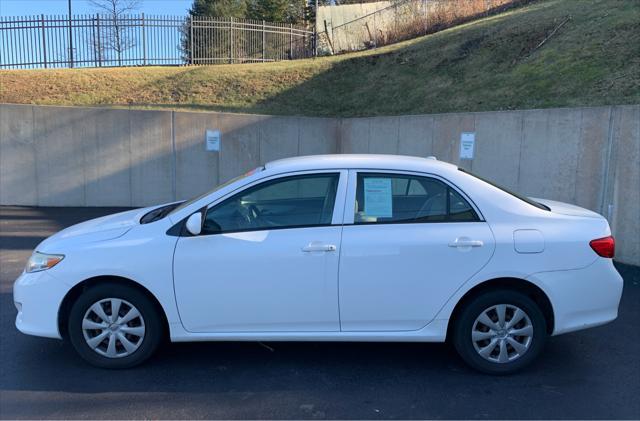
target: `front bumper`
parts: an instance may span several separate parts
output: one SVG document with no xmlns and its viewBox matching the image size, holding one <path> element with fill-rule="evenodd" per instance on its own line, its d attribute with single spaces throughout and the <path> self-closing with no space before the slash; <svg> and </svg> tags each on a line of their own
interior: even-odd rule
<svg viewBox="0 0 640 421">
<path fill-rule="evenodd" d="M 46 271 L 31 273 L 24 273 L 15 281 L 13 289 L 14 302 L 18 310 L 15 324 L 18 330 L 26 334 L 44 337 L 62 339 L 58 326 L 58 314 L 62 301 L 69 290 L 69 286 L 52 276 Z"/>
<path fill-rule="evenodd" d="M 529 279 L 543 288 L 550 298 L 554 313 L 554 326 L 553 335 L 561 334 L 606 324 L 616 319 L 623 288 L 623 280 L 610 259 L 598 258 L 595 262 L 585 268 L 574 270 L 543 272 L 532 275 Z"/>
</svg>

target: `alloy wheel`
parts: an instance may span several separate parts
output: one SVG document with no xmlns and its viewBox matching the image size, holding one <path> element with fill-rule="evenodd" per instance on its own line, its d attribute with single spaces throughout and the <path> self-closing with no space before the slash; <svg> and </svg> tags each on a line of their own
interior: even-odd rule
<svg viewBox="0 0 640 421">
<path fill-rule="evenodd" d="M 509 363 L 523 356 L 529 349 L 532 342 L 534 329 L 531 320 L 525 311 L 515 305 L 507 304 L 498 304 L 488 308 L 481 312 L 474 322 L 471 333 L 471 337 L 474 348 L 481 357 L 493 363 Z"/>
<path fill-rule="evenodd" d="M 103 356 L 110 358 L 120 358 L 133 354 L 143 343 L 146 329 L 144 320 L 139 310 L 128 301 L 117 298 L 105 298 L 96 302 L 89 307 L 82 320 L 82 329 L 85 340 L 90 349 Z"/>
</svg>

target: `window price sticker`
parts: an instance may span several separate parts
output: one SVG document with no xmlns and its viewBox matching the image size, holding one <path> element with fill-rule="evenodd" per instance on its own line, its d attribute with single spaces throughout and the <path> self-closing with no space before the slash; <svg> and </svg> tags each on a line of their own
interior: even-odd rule
<svg viewBox="0 0 640 421">
<path fill-rule="evenodd" d="M 392 184 L 390 178 L 364 178 L 364 211 L 366 216 L 375 217 L 392 217 Z"/>
</svg>

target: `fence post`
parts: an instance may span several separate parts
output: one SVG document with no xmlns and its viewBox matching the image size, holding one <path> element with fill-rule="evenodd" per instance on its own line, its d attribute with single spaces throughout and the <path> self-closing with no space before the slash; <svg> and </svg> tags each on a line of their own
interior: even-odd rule
<svg viewBox="0 0 640 421">
<path fill-rule="evenodd" d="M 398 4 L 397 1 L 394 5 L 394 26 L 395 38 L 393 42 L 397 42 L 399 40 L 398 33 Z"/>
<path fill-rule="evenodd" d="M 44 63 L 44 67 L 47 68 L 47 53 L 46 46 L 45 25 L 45 18 L 43 13 L 41 16 L 41 22 L 42 42 L 43 55 Z"/>
<path fill-rule="evenodd" d="M 332 56 L 335 52 L 332 41 L 333 35 L 333 26 L 332 29 L 332 33 L 330 38 L 326 20 L 323 20 L 325 32 L 327 39 L 331 52 Z"/>
<path fill-rule="evenodd" d="M 313 37 L 313 41 L 312 39 L 313 45 L 313 57 L 317 57 L 318 53 L 318 36 L 317 27 L 314 23 Z"/>
<path fill-rule="evenodd" d="M 97 45 L 97 49 L 98 63 L 99 67 L 102 67 L 102 58 L 101 41 L 100 20 L 100 16 L 98 12 L 96 15 L 97 35 L 96 41 Z"/>
<path fill-rule="evenodd" d="M 373 32 L 374 34 L 373 39 L 374 47 L 377 48 L 379 43 L 378 36 L 378 31 L 377 27 L 376 14 L 374 14 L 373 17 Z"/>
<path fill-rule="evenodd" d="M 265 62 L 266 60 L 266 45 L 265 22 L 263 19 L 262 24 L 262 61 Z"/>
<path fill-rule="evenodd" d="M 146 66 L 146 35 L 145 20 L 144 13 L 141 13 L 141 17 L 142 35 L 142 46 L 143 52 L 142 50 L 143 56 L 143 65 Z"/>
<path fill-rule="evenodd" d="M 231 17 L 230 20 L 230 63 L 233 63 L 233 49 L 234 41 L 233 22 L 233 17 Z"/>
<path fill-rule="evenodd" d="M 189 18 L 190 37 L 189 42 L 190 65 L 196 64 L 194 62 L 194 43 L 193 30 L 193 26 L 194 22 L 193 21 L 194 17 L 191 15 Z"/>
<path fill-rule="evenodd" d="M 69 2 L 69 7 L 68 22 L 69 26 L 68 29 L 68 33 L 69 41 L 68 39 L 69 51 L 69 64 L 70 68 L 73 68 L 73 64 L 74 60 L 73 55 L 73 38 L 72 25 L 71 6 L 71 2 Z"/>
<path fill-rule="evenodd" d="M 335 38 L 334 35 L 333 20 L 331 23 L 331 39 L 330 44 L 332 52 L 332 54 L 335 53 L 335 50 L 332 43 Z M 326 20 L 324 21 L 325 27 L 325 32 L 326 30 Z M 327 34 L 328 36 L 328 31 Z"/>
<path fill-rule="evenodd" d="M 427 31 L 428 25 L 428 0 L 422 0 L 422 5 L 423 11 L 422 9 L 423 15 L 423 31 L 426 35 Z"/>
<path fill-rule="evenodd" d="M 293 58 L 293 32 L 292 34 L 293 29 L 293 25 L 294 24 L 290 23 L 289 29 L 290 35 L 289 44 L 289 59 L 292 60 Z"/>
<path fill-rule="evenodd" d="M 92 15 L 88 15 L 91 19 L 91 51 L 93 55 L 93 65 L 94 67 L 98 67 L 98 52 L 96 46 L 97 46 L 96 39 L 96 19 Z"/>
<path fill-rule="evenodd" d="M 314 20 L 313 43 L 313 57 L 317 57 L 318 47 L 318 29 L 317 31 L 318 23 L 318 0 L 315 0 L 314 16 Z"/>
</svg>

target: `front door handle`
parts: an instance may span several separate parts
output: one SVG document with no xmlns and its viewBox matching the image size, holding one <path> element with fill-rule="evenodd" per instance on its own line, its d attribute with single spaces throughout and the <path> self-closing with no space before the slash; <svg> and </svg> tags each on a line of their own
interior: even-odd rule
<svg viewBox="0 0 640 421">
<path fill-rule="evenodd" d="M 468 238 L 464 237 L 459 237 L 461 238 L 457 238 L 454 242 L 449 243 L 449 247 L 465 248 L 474 247 L 480 247 L 484 245 L 483 241 L 479 240 L 472 240 Z"/>
<path fill-rule="evenodd" d="M 334 251 L 336 250 L 336 246 L 332 244 L 328 244 L 319 242 L 311 242 L 306 246 L 302 248 L 303 253 L 304 252 L 327 252 Z"/>
</svg>

